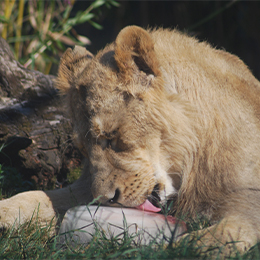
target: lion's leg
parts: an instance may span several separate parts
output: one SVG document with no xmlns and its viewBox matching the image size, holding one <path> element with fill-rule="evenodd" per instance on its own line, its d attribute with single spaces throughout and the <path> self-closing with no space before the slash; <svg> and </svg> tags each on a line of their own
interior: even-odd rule
<svg viewBox="0 0 260 260">
<path fill-rule="evenodd" d="M 71 185 L 65 188 L 49 191 L 30 191 L 21 193 L 14 196 L 8 199 L 0 201 L 0 227 L 11 227 L 14 223 L 16 227 L 20 224 L 26 223 L 32 219 L 37 219 L 38 223 L 42 225 L 48 224 L 53 220 L 56 224 L 57 218 L 57 213 L 62 216 L 69 208 L 83 203 L 89 203 L 92 199 L 90 188 L 90 182 L 87 174 L 83 174 L 78 180 Z"/>
<path fill-rule="evenodd" d="M 260 241 L 260 216 L 259 191 L 255 191 L 245 190 L 239 194 L 235 193 L 228 198 L 225 205 L 220 209 L 220 213 L 223 217 L 220 222 L 208 228 L 189 234 L 188 236 L 197 240 L 197 244 L 201 249 L 202 251 L 206 251 L 210 248 L 220 249 L 224 254 L 237 251 L 244 252 Z"/>
<path fill-rule="evenodd" d="M 81 204 L 86 204 L 92 201 L 93 198 L 91 192 L 91 181 L 90 181 L 88 176 L 84 175 L 83 174 L 80 178 L 71 185 L 65 188 L 57 190 L 45 191 L 46 195 L 48 196 L 52 203 L 52 205 L 56 212 L 62 215 L 70 208 Z"/>
<path fill-rule="evenodd" d="M 195 239 L 197 245 L 202 252 L 207 252 L 210 248 L 210 251 L 214 250 L 220 251 L 225 254 L 227 254 L 238 251 L 242 253 L 249 249 L 259 241 L 259 229 L 254 225 L 244 220 L 244 218 L 239 216 L 230 216 L 223 219 L 221 222 L 210 227 L 190 234 L 190 239 Z"/>
</svg>

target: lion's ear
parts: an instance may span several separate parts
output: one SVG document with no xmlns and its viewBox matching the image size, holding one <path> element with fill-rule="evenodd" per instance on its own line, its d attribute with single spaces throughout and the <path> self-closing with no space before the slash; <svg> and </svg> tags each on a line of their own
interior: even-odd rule
<svg viewBox="0 0 260 260">
<path fill-rule="evenodd" d="M 75 78 L 76 77 L 84 70 L 93 57 L 93 55 L 83 47 L 79 46 L 75 46 L 73 50 L 70 48 L 67 49 L 61 58 L 58 72 L 58 76 L 56 80 L 56 87 L 61 90 L 61 91 L 66 93 L 73 85 L 73 82 Z"/>
<path fill-rule="evenodd" d="M 137 26 L 129 26 L 121 30 L 116 39 L 115 54 L 115 59 L 120 72 L 123 77 L 127 79 L 129 77 L 131 78 L 133 74 L 137 69 L 144 72 L 148 75 L 160 76 L 159 63 L 154 50 L 154 44 L 152 39 L 149 33 L 145 30 Z"/>
</svg>

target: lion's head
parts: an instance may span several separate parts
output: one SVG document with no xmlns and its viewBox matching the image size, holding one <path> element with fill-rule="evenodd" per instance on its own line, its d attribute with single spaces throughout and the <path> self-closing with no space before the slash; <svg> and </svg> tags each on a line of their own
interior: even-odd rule
<svg viewBox="0 0 260 260">
<path fill-rule="evenodd" d="M 196 149 L 196 134 L 195 127 L 190 119 L 196 115 L 193 108 L 181 100 L 177 94 L 169 93 L 165 90 L 160 62 L 150 33 L 138 27 L 132 26 L 122 30 L 114 43 L 107 46 L 95 56 L 82 47 L 75 47 L 74 50 L 68 49 L 61 59 L 57 82 L 57 86 L 67 95 L 69 107 L 78 146 L 89 161 L 90 172 L 92 177 L 92 193 L 94 197 L 100 197 L 100 201 L 104 204 L 134 207 L 144 203 L 148 199 L 163 203 L 171 197 L 177 194 L 181 184 L 183 171 L 187 171 Z"/>
</svg>

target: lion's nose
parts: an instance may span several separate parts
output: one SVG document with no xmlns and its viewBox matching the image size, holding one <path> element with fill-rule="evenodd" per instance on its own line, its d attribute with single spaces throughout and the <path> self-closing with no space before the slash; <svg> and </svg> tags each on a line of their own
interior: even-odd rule
<svg viewBox="0 0 260 260">
<path fill-rule="evenodd" d="M 109 203 L 112 204 L 117 203 L 120 195 L 120 190 L 117 188 L 115 191 L 114 197 L 108 200 Z"/>
</svg>

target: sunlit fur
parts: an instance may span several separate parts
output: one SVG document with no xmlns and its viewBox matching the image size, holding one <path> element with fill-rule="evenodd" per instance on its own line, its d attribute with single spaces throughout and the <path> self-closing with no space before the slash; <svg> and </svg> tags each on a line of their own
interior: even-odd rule
<svg viewBox="0 0 260 260">
<path fill-rule="evenodd" d="M 163 30 L 146 31 L 134 26 L 123 29 L 119 34 L 116 41 L 90 59 L 84 69 L 80 66 L 80 73 L 75 73 L 74 84 L 67 84 L 66 75 L 61 64 L 59 75 L 58 84 L 63 91 L 68 93 L 70 108 L 78 140 L 90 161 L 92 178 L 92 192 L 95 197 L 101 196 L 101 202 L 106 203 L 114 196 L 116 188 L 121 192 L 118 201 L 120 205 L 135 206 L 143 202 L 151 193 L 155 184 L 159 185 L 162 202 L 175 193 L 179 196 L 175 207 L 177 211 L 190 216 L 205 215 L 213 222 L 225 223 L 224 232 L 222 224 L 218 225 L 221 241 L 244 240 L 243 249 L 257 242 L 259 231 L 257 218 L 260 214 L 260 207 L 255 205 L 260 196 L 259 159 L 260 151 L 259 98 L 260 84 L 240 59 L 233 55 L 213 48 L 208 44 L 187 36 L 177 31 Z M 114 138 L 121 141 L 121 147 L 117 150 L 101 146 L 93 141 L 114 131 L 118 135 Z M 60 64 L 67 63 L 67 55 L 73 52 L 69 50 Z M 130 189 L 136 177 L 139 184 Z M 212 238 L 206 238 L 211 244 Z M 216 238 L 220 236 L 216 230 Z"/>
<path fill-rule="evenodd" d="M 242 250 L 257 242 L 259 234 L 260 207 L 257 202 L 260 196 L 260 175 L 259 171 L 260 145 L 260 126 L 259 121 L 260 105 L 260 84 L 240 59 L 222 50 L 213 49 L 209 44 L 187 36 L 175 30 L 165 30 L 161 29 L 146 31 L 134 26 L 122 29 L 115 41 L 91 59 L 87 59 L 84 70 L 81 65 L 73 78 L 74 84 L 68 84 L 68 78 L 63 71 L 63 63 L 74 64 L 67 58 L 74 53 L 68 49 L 61 62 L 58 84 L 67 95 L 76 135 L 82 148 L 89 159 L 92 178 L 92 190 L 94 197 L 101 196 L 100 201 L 106 204 L 114 195 L 117 188 L 120 192 L 118 203 L 125 206 L 137 206 L 148 198 L 155 185 L 159 184 L 159 194 L 163 203 L 174 194 L 179 196 L 174 209 L 187 216 L 205 215 L 214 223 L 221 223 L 217 226 L 212 226 L 215 236 L 222 242 L 233 240 L 243 240 L 238 247 Z M 114 131 L 116 140 L 121 141 L 121 147 L 106 147 L 106 137 Z M 206 244 L 216 243 L 211 234 L 205 236 Z M 135 179 L 139 185 L 133 185 Z M 76 72 L 78 67 L 75 62 Z"/>
</svg>

